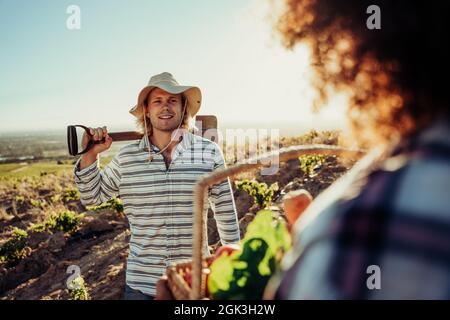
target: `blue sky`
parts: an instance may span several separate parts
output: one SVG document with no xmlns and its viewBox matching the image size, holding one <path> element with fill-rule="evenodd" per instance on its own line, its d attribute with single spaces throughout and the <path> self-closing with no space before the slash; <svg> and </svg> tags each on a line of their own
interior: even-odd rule
<svg viewBox="0 0 450 320">
<path fill-rule="evenodd" d="M 316 118 L 309 112 L 313 93 L 307 80 L 309 59 L 305 47 L 291 53 L 281 48 L 280 41 L 274 38 L 273 28 L 266 16 L 270 9 L 264 0 L 189 0 L 146 1 L 142 0 L 81 0 L 77 1 L 53 0 L 0 0 L 0 131 L 32 130 L 65 128 L 69 123 L 134 129 L 134 118 L 127 112 L 135 102 L 139 91 L 148 81 L 151 75 L 165 71 L 173 73 L 180 83 L 200 86 L 203 94 L 202 114 L 216 114 L 223 123 L 264 123 L 290 121 L 309 124 Z M 79 6 L 81 13 L 81 30 L 67 30 L 67 8 L 71 4 Z M 337 108 L 319 115 L 336 124 Z M 342 105 L 342 100 L 337 99 L 335 104 Z"/>
</svg>

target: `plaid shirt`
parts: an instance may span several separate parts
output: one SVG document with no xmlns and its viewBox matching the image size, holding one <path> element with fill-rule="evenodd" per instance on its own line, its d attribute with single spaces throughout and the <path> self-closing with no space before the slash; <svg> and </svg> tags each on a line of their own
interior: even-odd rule
<svg viewBox="0 0 450 320">
<path fill-rule="evenodd" d="M 197 180 L 203 175 L 225 166 L 223 155 L 216 143 L 185 131 L 182 142 L 178 143 L 172 154 L 172 162 L 167 170 L 163 157 L 153 145 L 150 151 L 154 158 L 152 162 L 146 161 L 149 156 L 145 138 L 125 146 L 118 152 L 104 169 L 100 170 L 98 161 L 79 171 L 80 158 L 76 163 L 74 172 L 76 185 L 80 193 L 80 199 L 83 205 L 97 205 L 110 199 L 115 196 L 121 197 L 131 230 L 130 251 L 127 262 L 126 281 L 131 288 L 149 295 L 155 295 L 157 281 L 169 265 L 177 261 L 192 258 L 192 236 L 193 188 Z M 209 205 L 214 211 L 220 238 L 223 244 L 239 242 L 240 238 L 236 210 L 229 179 L 209 188 L 208 199 L 205 203 L 205 215 Z M 205 228 L 205 254 L 209 254 L 206 237 L 206 225 Z"/>
<path fill-rule="evenodd" d="M 273 278 L 267 290 L 268 297 L 280 299 L 450 299 L 450 124 L 442 122 L 424 131 L 409 143 L 407 148 L 396 152 L 385 161 L 376 162 L 374 153 L 365 157 L 348 174 L 317 198 L 295 225 L 295 247 L 283 260 L 281 273 Z M 369 284 L 374 284 L 374 276 L 378 277 L 380 286 L 373 288 Z"/>
</svg>

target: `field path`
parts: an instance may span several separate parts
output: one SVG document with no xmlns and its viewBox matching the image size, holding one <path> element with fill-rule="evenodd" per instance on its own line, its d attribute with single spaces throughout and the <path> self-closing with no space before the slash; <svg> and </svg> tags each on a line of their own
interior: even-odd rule
<svg viewBox="0 0 450 320">
<path fill-rule="evenodd" d="M 15 169 L 9 172 L 12 173 L 16 173 L 22 171 L 27 168 L 24 164 L 23 166 Z"/>
</svg>

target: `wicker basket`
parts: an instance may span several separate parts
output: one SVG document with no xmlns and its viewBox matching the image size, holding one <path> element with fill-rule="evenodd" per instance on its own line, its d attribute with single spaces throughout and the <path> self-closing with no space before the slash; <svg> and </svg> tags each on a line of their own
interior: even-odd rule
<svg viewBox="0 0 450 320">
<path fill-rule="evenodd" d="M 343 148 L 329 145 L 311 145 L 303 146 L 294 146 L 281 149 L 276 152 L 269 153 L 262 156 L 215 171 L 202 177 L 196 184 L 194 191 L 194 210 L 193 233 L 193 247 L 192 260 L 179 262 L 170 266 L 167 270 L 168 286 L 176 300 L 190 299 L 194 300 L 205 299 L 206 276 L 202 270 L 206 269 L 208 260 L 203 257 L 204 221 L 204 198 L 207 188 L 237 174 L 262 167 L 269 167 L 274 163 L 278 163 L 300 157 L 303 155 L 320 154 L 325 155 L 338 155 L 342 157 L 352 157 L 364 155 L 364 152 L 360 150 Z M 192 289 L 186 282 L 179 272 L 184 268 L 192 268 Z"/>
<path fill-rule="evenodd" d="M 168 284 L 170 290 L 173 296 L 176 300 L 186 300 L 190 299 L 191 289 L 184 279 L 180 274 L 180 270 L 186 268 L 192 268 L 192 261 L 185 262 L 181 262 L 171 266 L 167 268 L 167 272 Z"/>
<path fill-rule="evenodd" d="M 187 300 L 191 299 L 192 290 L 181 274 L 182 274 L 181 270 L 192 269 L 192 260 L 187 260 L 185 261 L 181 261 L 167 268 L 166 275 L 167 275 L 168 283 L 169 288 L 173 296 L 177 300 Z M 202 270 L 206 271 L 209 264 L 213 259 L 213 257 L 209 257 L 202 260 Z M 205 286 L 201 288 L 202 295 L 200 296 L 205 297 L 206 287 L 206 273 L 202 271 L 202 277 L 203 279 L 202 284 Z"/>
</svg>

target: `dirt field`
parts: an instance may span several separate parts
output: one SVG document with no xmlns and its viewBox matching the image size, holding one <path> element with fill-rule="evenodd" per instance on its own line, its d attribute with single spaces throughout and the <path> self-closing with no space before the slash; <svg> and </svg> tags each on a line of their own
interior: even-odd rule
<svg viewBox="0 0 450 320">
<path fill-rule="evenodd" d="M 66 172 L 52 173 L 33 178 L 28 177 L 3 179 L 0 183 L 0 247 L 11 238 L 14 227 L 26 230 L 28 234 L 26 256 L 16 261 L 0 262 L 0 299 L 70 299 L 66 282 L 69 276 L 66 272 L 69 265 L 79 265 L 87 288 L 92 299 L 121 299 L 125 283 L 125 271 L 130 233 L 126 216 L 116 210 L 109 208 L 88 212 L 73 195 L 74 184 L 71 171 Z M 354 162 L 343 163 L 333 156 L 324 158 L 324 163 L 315 166 L 312 173 L 308 174 L 301 170 L 297 159 L 282 164 L 278 174 L 270 176 L 260 176 L 258 172 L 248 172 L 237 179 L 254 178 L 260 182 L 272 183 L 277 182 L 280 188 L 274 195 L 271 209 L 282 215 L 281 198 L 287 191 L 304 188 L 315 197 L 349 169 Z M 35 224 L 44 223 L 53 213 L 69 210 L 79 214 L 85 213 L 75 232 L 70 233 L 59 231 L 36 231 Z M 242 236 L 256 209 L 251 197 L 243 190 L 234 190 Z M 208 241 L 213 251 L 218 244 L 219 238 L 211 211 L 208 221 Z M 295 139 L 291 144 L 299 142 Z"/>
</svg>

